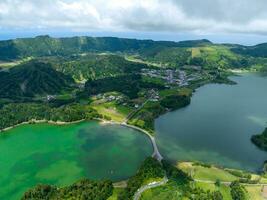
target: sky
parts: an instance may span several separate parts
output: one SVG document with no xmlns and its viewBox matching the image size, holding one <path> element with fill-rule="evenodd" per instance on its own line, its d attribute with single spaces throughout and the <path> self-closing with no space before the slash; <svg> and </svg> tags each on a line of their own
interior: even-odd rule
<svg viewBox="0 0 267 200">
<path fill-rule="evenodd" d="M 80 35 L 97 36 L 112 36 L 145 39 L 164 40 L 177 40 L 200 39 L 205 38 L 217 43 L 238 43 L 251 45 L 263 42 L 267 42 L 267 4 L 266 0 L 0 0 L 0 39 L 7 39 L 19 37 L 31 37 L 36 35 L 47 34 L 56 37 Z"/>
</svg>

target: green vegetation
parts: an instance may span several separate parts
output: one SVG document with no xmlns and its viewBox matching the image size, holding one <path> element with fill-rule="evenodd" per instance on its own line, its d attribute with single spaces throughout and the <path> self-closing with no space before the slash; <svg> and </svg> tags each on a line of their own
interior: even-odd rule
<svg viewBox="0 0 267 200">
<path fill-rule="evenodd" d="M 90 200 L 104 200 L 108 199 L 109 196 L 111 196 L 113 189 L 112 182 L 110 181 L 93 181 L 85 179 L 73 184 L 73 185 L 61 188 L 58 188 L 54 186 L 46 185 L 38 185 L 34 188 L 28 191 L 23 195 L 22 200 L 39 200 L 43 199 L 50 200 L 64 199 L 69 200 L 85 200 L 83 199 Z"/>
<path fill-rule="evenodd" d="M 127 183 L 127 186 L 123 192 L 119 194 L 118 199 L 119 200 L 131 200 L 137 190 L 140 188 L 147 179 L 156 178 L 161 178 L 164 176 L 164 172 L 162 168 L 160 163 L 156 160 L 150 157 L 145 160 L 136 174 L 136 175 L 130 178 Z"/>
<path fill-rule="evenodd" d="M 113 191 L 112 196 L 111 196 L 106 200 L 117 200 L 118 199 L 118 195 L 123 191 L 123 188 L 114 188 Z"/>
<path fill-rule="evenodd" d="M 142 200 L 155 199 L 189 199 L 193 199 L 218 200 L 223 199 L 223 195 L 222 195 L 221 191 L 224 192 L 223 190 L 214 189 L 214 190 L 207 189 L 197 184 L 191 184 L 193 183 L 191 178 L 185 173 L 171 164 L 163 160 L 162 165 L 163 163 L 163 168 L 166 172 L 166 174 L 169 179 L 168 183 L 162 186 L 147 190 L 142 195 Z"/>
<path fill-rule="evenodd" d="M 178 109 L 187 106 L 190 102 L 194 89 L 208 83 L 222 83 L 233 84 L 228 78 L 228 71 L 233 68 L 263 71 L 267 71 L 267 45 L 263 44 L 252 47 L 247 47 L 238 45 L 214 44 L 207 40 L 175 42 L 127 39 L 108 37 L 97 38 L 91 37 L 53 38 L 46 36 L 40 36 L 33 38 L 19 39 L 4 41 L 0 41 L 0 130 L 25 122 L 40 120 L 70 122 L 86 119 L 102 118 L 119 122 L 125 122 L 144 129 L 153 135 L 155 118 L 168 111 Z M 167 184 L 144 192 L 142 199 L 205 199 L 209 200 L 230 199 L 237 200 L 247 198 L 247 193 L 239 182 L 253 183 L 260 181 L 251 174 L 235 170 L 227 170 L 208 165 L 185 163 L 176 168 L 163 160 L 162 165 L 152 158 L 148 158 L 143 164 L 135 176 L 129 179 L 126 190 L 118 189 L 112 191 L 112 184 L 108 181 L 97 182 L 86 180 L 78 182 L 71 186 L 63 188 L 57 188 L 53 186 L 40 185 L 24 194 L 24 199 L 107 199 L 130 200 L 139 187 L 152 181 L 159 180 L 166 174 L 170 180 Z M 250 139 L 260 148 L 267 151 L 267 129 L 260 135 L 255 135 Z M 123 98 L 109 100 L 103 95 L 118 96 Z M 233 182 L 230 187 L 222 182 Z M 195 182 L 191 179 L 199 179 L 201 182 Z M 257 191 L 252 189 L 248 187 L 248 191 Z M 258 194 L 249 195 L 256 198 Z"/>
<path fill-rule="evenodd" d="M 153 48 L 173 46 L 179 45 L 179 43 L 171 42 L 155 42 L 151 40 L 145 40 L 125 39 L 110 37 L 102 37 L 97 38 L 91 37 L 83 37 L 61 38 L 52 38 L 46 35 L 42 36 L 38 36 L 34 38 L 17 39 L 13 40 L 4 41 L 0 42 L 0 53 L 1 51 L 0 59 L 5 60 L 16 59 L 16 58 L 32 56 L 36 57 L 49 56 L 66 56 L 74 54 L 80 54 L 88 52 L 120 52 L 125 51 L 127 52 L 140 51 L 144 50 L 148 48 Z"/>
<path fill-rule="evenodd" d="M 125 60 L 124 58 L 118 55 L 110 54 L 96 54 L 90 53 L 92 54 L 87 54 L 83 56 L 77 56 L 66 59 L 62 61 L 58 58 L 51 59 L 51 62 L 55 63 L 54 65 L 55 69 L 65 74 L 72 76 L 76 81 L 91 80 L 102 79 L 108 77 L 114 77 L 139 72 L 141 69 L 146 67 L 146 65 Z"/>
<path fill-rule="evenodd" d="M 192 199 L 205 200 L 237 200 L 241 199 L 244 200 L 249 199 L 254 200 L 263 199 L 261 192 L 262 186 L 248 185 L 244 186 L 238 181 L 239 177 L 232 175 L 227 171 L 236 171 L 231 169 L 220 169 L 213 166 L 207 166 L 200 163 L 180 163 L 177 168 L 163 160 L 163 169 L 165 170 L 169 180 L 166 184 L 152 189 L 147 190 L 141 195 L 141 200 L 159 199 L 188 200 Z M 195 169 L 195 175 L 191 172 Z M 249 173 L 243 172 L 241 174 L 247 174 Z M 252 178 L 255 175 L 251 175 Z"/>
<path fill-rule="evenodd" d="M 257 146 L 261 149 L 267 151 L 267 127 L 262 134 L 258 135 L 254 135 L 251 137 L 251 141 Z"/>
<path fill-rule="evenodd" d="M 264 44 L 261 44 L 253 46 L 242 46 L 240 45 L 233 48 L 232 49 L 233 52 L 243 55 L 246 55 L 254 57 L 267 57 L 267 43 L 262 43 Z"/>
<path fill-rule="evenodd" d="M 96 100 L 89 104 L 93 107 L 92 108 L 96 110 L 100 115 L 105 116 L 109 118 L 114 121 L 119 122 L 123 122 L 131 112 L 132 110 L 132 108 L 131 107 L 122 105 L 114 101 L 108 102 L 104 102 L 100 100 Z"/>
<path fill-rule="evenodd" d="M 55 94 L 60 92 L 66 89 L 70 89 L 73 82 L 71 78 L 67 76 L 62 73 L 55 71 L 50 64 L 39 62 L 34 61 L 30 61 L 30 62 L 23 64 L 17 66 L 12 68 L 7 72 L 0 72 L 0 97 L 5 98 L 28 97 L 32 97 L 36 95 L 51 94 Z"/>
<path fill-rule="evenodd" d="M 160 101 L 160 103 L 163 107 L 174 110 L 174 109 L 178 109 L 186 106 L 190 104 L 190 97 L 188 96 L 176 94 L 177 95 L 171 95 L 167 96 Z"/>
<path fill-rule="evenodd" d="M 3 106 L 0 110 L 1 121 L 0 122 L 0 130 L 19 124 L 23 122 L 27 122 L 33 120 L 44 120 L 57 122 L 58 121 L 65 122 L 69 122 L 76 121 L 84 119 L 93 119 L 99 117 L 98 113 L 90 107 L 77 104 L 71 104 L 66 106 L 55 108 L 50 106 L 46 104 L 26 103 L 12 103 Z"/>
<path fill-rule="evenodd" d="M 138 74 L 128 74 L 130 75 L 126 75 L 115 77 L 110 77 L 102 79 L 87 82 L 85 87 L 85 91 L 90 95 L 95 95 L 101 93 L 109 92 L 114 91 L 120 92 L 124 94 L 130 98 L 137 98 L 139 93 L 141 89 L 146 88 L 146 89 L 150 88 L 161 87 L 159 88 L 163 87 L 153 83 L 151 83 L 143 82 L 140 75 Z"/>
<path fill-rule="evenodd" d="M 263 199 L 262 190 L 262 186 L 255 186 L 251 185 L 253 186 L 246 186 L 245 189 L 247 190 L 248 194 L 247 193 L 248 199 L 255 200 L 261 200 Z"/>
<path fill-rule="evenodd" d="M 184 163 L 179 163 L 178 168 L 179 168 L 188 174 L 190 174 L 192 178 L 200 180 L 204 180 L 215 181 L 219 180 L 222 181 L 226 181 L 230 182 L 238 179 L 238 177 L 234 175 L 223 169 L 217 168 L 213 166 L 205 166 L 187 162 L 182 162 Z"/>
<path fill-rule="evenodd" d="M 161 90 L 159 93 L 160 99 L 157 101 L 149 101 L 144 105 L 142 109 L 141 109 L 130 119 L 129 123 L 133 125 L 137 126 L 150 132 L 151 133 L 153 133 L 154 129 L 154 119 L 158 117 L 162 114 L 169 110 L 172 110 L 181 108 L 186 106 L 190 104 L 191 92 L 193 92 L 189 89 L 180 89 L 182 90 L 173 89 L 171 90 L 169 89 L 165 90 Z"/>
<path fill-rule="evenodd" d="M 247 194 L 246 194 L 247 192 L 245 188 L 244 186 L 243 188 L 242 184 L 241 186 L 239 182 L 235 181 L 236 182 L 232 182 L 230 186 L 231 190 L 231 195 L 233 200 L 243 200 L 247 199 Z"/>
<path fill-rule="evenodd" d="M 229 186 L 227 186 L 223 184 L 219 185 L 219 186 L 215 184 L 212 183 L 198 182 L 196 184 L 195 182 L 195 187 L 200 188 L 206 192 L 212 193 L 213 192 L 219 191 L 221 195 L 219 196 L 221 197 L 217 199 L 232 200 Z M 218 196 L 218 193 L 217 194 Z"/>
<path fill-rule="evenodd" d="M 154 127 L 154 119 L 156 118 L 165 112 L 165 109 L 158 103 L 160 102 L 147 102 L 142 109 L 135 114 L 131 120 L 130 118 L 129 124 L 131 124 L 137 126 L 150 132 L 151 133 L 153 133 Z"/>
</svg>

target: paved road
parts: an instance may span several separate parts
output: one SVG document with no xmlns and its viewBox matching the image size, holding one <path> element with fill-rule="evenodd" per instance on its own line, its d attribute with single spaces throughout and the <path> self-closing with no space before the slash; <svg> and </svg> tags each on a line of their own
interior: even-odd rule
<svg viewBox="0 0 267 200">
<path fill-rule="evenodd" d="M 126 123 L 138 112 L 139 112 L 150 99 L 147 99 L 140 107 L 130 113 L 125 119 L 124 123 Z"/>
<path fill-rule="evenodd" d="M 147 185 L 143 186 L 142 187 L 138 189 L 133 198 L 133 200 L 139 200 L 143 192 L 149 189 L 153 188 L 166 184 L 168 182 L 168 178 L 165 176 L 162 181 L 157 182 L 153 182 Z"/>
<path fill-rule="evenodd" d="M 155 139 L 150 133 L 138 127 L 132 125 L 126 124 L 125 122 L 120 124 L 123 126 L 130 127 L 130 128 L 138 130 L 144 133 L 149 137 L 151 142 L 153 146 L 153 152 L 152 157 L 153 157 L 159 161 L 161 161 L 163 158 L 160 153 L 157 146 Z"/>
</svg>

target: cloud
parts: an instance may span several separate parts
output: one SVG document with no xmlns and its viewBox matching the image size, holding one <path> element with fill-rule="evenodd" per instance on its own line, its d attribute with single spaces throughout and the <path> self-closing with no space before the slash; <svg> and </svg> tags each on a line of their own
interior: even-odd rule
<svg viewBox="0 0 267 200">
<path fill-rule="evenodd" d="M 67 29 L 73 31 L 130 31 L 177 32 L 186 31 L 203 34 L 214 33 L 253 33 L 267 35 L 267 5 L 266 0 L 234 0 L 204 0 L 200 1 L 192 0 L 98 0 L 22 0 L 1 0 L 0 5 L 0 28 L 5 29 L 16 29 L 20 30 L 31 29 Z"/>
</svg>

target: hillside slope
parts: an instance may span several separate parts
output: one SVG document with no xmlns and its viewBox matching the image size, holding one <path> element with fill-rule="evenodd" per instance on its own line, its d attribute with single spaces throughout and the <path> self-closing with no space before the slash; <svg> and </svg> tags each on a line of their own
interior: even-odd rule
<svg viewBox="0 0 267 200">
<path fill-rule="evenodd" d="M 202 46 L 206 44 L 210 44 L 210 42 L 206 40 L 186 41 L 181 42 L 161 41 L 144 40 L 130 39 L 126 39 L 111 37 L 82 37 L 60 38 L 54 38 L 47 36 L 38 36 L 34 38 L 15 39 L 15 40 L 0 41 L 0 60 L 16 59 L 31 56 L 37 57 L 46 56 L 59 55 L 64 56 L 89 52 L 139 52 L 150 49 L 155 49 L 169 47 L 181 47 Z"/>
<path fill-rule="evenodd" d="M 54 70 L 50 64 L 34 61 L 32 61 L 25 64 L 22 64 L 10 69 L 8 72 L 0 72 L 0 97 L 14 97 L 33 96 L 39 94 L 39 95 L 46 94 L 54 94 L 59 92 L 70 87 L 70 84 L 74 82 L 71 78 L 61 73 Z"/>
<path fill-rule="evenodd" d="M 139 72 L 141 69 L 147 66 L 144 64 L 132 62 L 126 60 L 122 57 L 117 55 L 105 54 L 88 54 L 85 56 L 79 56 L 70 60 L 65 61 L 61 61 L 56 59 L 52 60 L 51 61 L 56 70 L 68 75 L 72 76 L 75 80 L 79 81 L 88 80 L 93 80 L 100 79 L 108 77 L 115 77 L 120 75 Z"/>
</svg>

